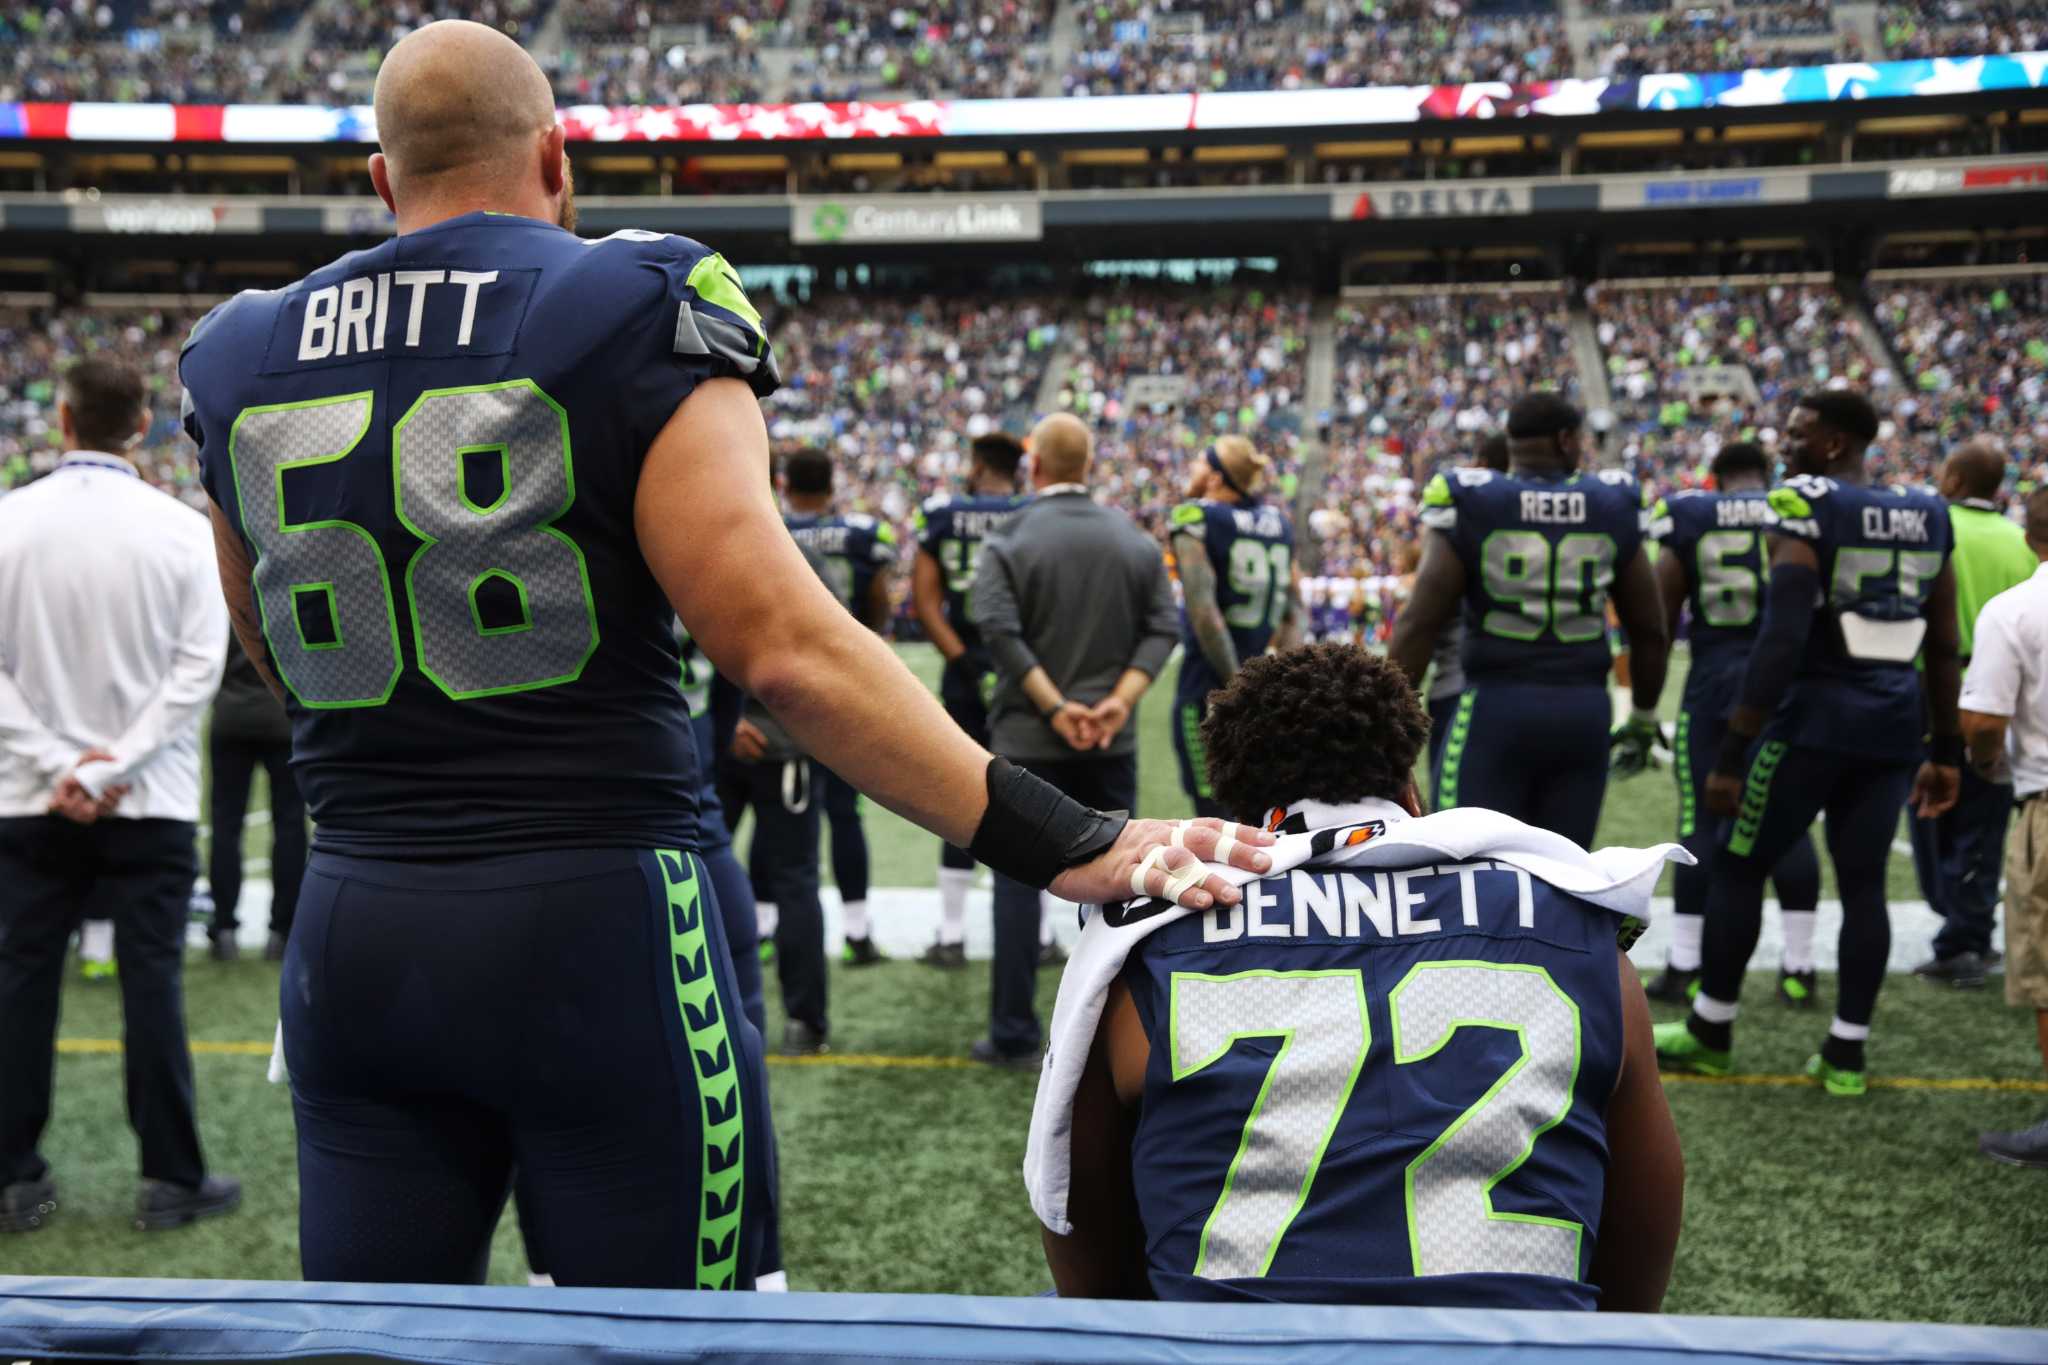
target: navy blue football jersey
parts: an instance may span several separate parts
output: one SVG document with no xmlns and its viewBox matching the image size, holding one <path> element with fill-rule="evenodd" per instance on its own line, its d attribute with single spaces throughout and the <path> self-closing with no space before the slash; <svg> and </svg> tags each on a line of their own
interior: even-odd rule
<svg viewBox="0 0 2048 1365">
<path fill-rule="evenodd" d="M 1953 549 L 1952 524 L 1944 501 L 1932 491 L 1848 484 L 1815 475 L 1791 478 L 1768 495 L 1773 532 L 1809 543 L 1818 558 L 1822 595 L 1796 681 L 1768 730 L 1769 737 L 1797 745 L 1906 762 L 1919 755 L 1924 725 L 1919 674 L 1915 665 L 1928 597 Z"/>
<path fill-rule="evenodd" d="M 835 596 L 858 616 L 864 616 L 871 586 L 877 574 L 885 570 L 895 557 L 896 534 L 888 524 L 866 514 L 854 513 L 842 515 L 789 515 L 784 518 L 794 540 L 814 551 L 824 561 L 824 579 Z"/>
<path fill-rule="evenodd" d="M 1152 1049 L 1131 1155 L 1152 1288 L 1160 1298 L 1590 1310 L 1598 1291 L 1588 1282 L 1606 1188 L 1605 1111 L 1621 1069 L 1623 1033 L 1616 946 L 1626 921 L 1504 865 L 1482 862 L 1389 871 L 1300 870 L 1247 885 L 1242 905 L 1177 920 L 1144 940 L 1123 970 Z"/>
<path fill-rule="evenodd" d="M 1285 616 L 1293 588 L 1294 530 L 1283 510 L 1270 504 L 1191 501 L 1176 505 L 1169 520 L 1173 536 L 1193 536 L 1202 543 L 1215 574 L 1218 604 L 1240 662 L 1265 652 L 1280 620 Z M 1183 606 L 1181 620 L 1184 651 L 1179 687 L 1181 694 L 1202 696 L 1224 684 L 1201 652 Z"/>
<path fill-rule="evenodd" d="M 919 547 L 933 556 L 940 568 L 946 619 L 971 655 L 982 653 L 982 639 L 979 627 L 972 619 L 969 604 L 983 543 L 1028 501 L 1028 495 L 994 495 L 960 496 L 938 494 L 924 501 L 917 514 L 915 528 Z"/>
<path fill-rule="evenodd" d="M 285 290 L 243 292 L 196 326 L 181 359 L 188 431 L 199 445 L 205 488 L 246 541 L 269 654 L 289 693 L 296 770 L 325 850 L 390 857 L 474 855 L 564 847 L 687 847 L 693 836 L 698 777 L 669 605 L 637 549 L 632 505 L 644 455 L 678 406 L 705 379 L 737 376 L 765 395 L 778 381 L 761 321 L 725 260 L 688 238 L 628 231 L 594 242 L 526 217 L 471 213 L 346 256 Z"/>
<path fill-rule="evenodd" d="M 1735 493 L 1685 491 L 1660 501 L 1651 513 L 1650 534 L 1666 552 L 1676 555 L 1686 580 L 1691 660 L 1686 689 L 1688 698 L 1724 708 L 1732 703 L 1733 688 L 1759 629 L 1766 576 L 1762 533 L 1772 516 L 1764 489 Z"/>
<path fill-rule="evenodd" d="M 1637 482 L 1618 469 L 1544 480 L 1467 467 L 1436 475 L 1425 488 L 1422 516 L 1425 526 L 1450 536 L 1466 572 L 1464 658 L 1468 679 L 1475 684 L 1492 678 L 1523 683 L 1600 684 L 1612 663 L 1605 615 L 1612 583 L 1641 547 L 1647 520 Z"/>
</svg>

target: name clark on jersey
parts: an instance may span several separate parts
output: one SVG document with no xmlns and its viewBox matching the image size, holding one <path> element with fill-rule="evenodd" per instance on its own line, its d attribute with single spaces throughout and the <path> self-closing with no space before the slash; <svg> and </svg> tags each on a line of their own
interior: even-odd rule
<svg viewBox="0 0 2048 1365">
<path fill-rule="evenodd" d="M 420 348 L 427 295 L 436 287 L 460 288 L 465 292 L 454 345 L 465 348 L 471 344 L 479 289 L 498 280 L 498 271 L 424 269 L 387 272 L 347 280 L 312 292 L 307 298 L 298 353 L 301 363 L 385 350 L 395 311 L 404 315 L 403 348 Z M 394 310 L 394 291 L 401 295 Z"/>
<path fill-rule="evenodd" d="M 1925 542 L 1930 539 L 1927 511 L 1918 509 L 1884 508 L 1865 506 L 1861 511 L 1861 527 L 1864 537 L 1875 540 L 1909 540 Z"/>
<path fill-rule="evenodd" d="M 1417 883 L 1444 878 L 1456 878 L 1459 918 L 1465 928 L 1480 924 L 1479 877 L 1513 878 L 1516 884 L 1515 911 L 1520 928 L 1534 928 L 1532 884 L 1528 872 L 1507 865 L 1480 861 L 1415 868 L 1389 873 L 1291 871 L 1286 879 L 1270 878 L 1245 884 L 1241 904 L 1213 909 L 1203 917 L 1203 942 L 1213 944 L 1258 938 L 1288 939 L 1313 937 L 1359 938 L 1368 926 L 1375 937 L 1417 936 L 1441 932 L 1442 920 L 1418 913 L 1435 892 L 1448 898 L 1448 886 L 1426 890 Z M 1496 891 L 1488 898 L 1488 917 L 1501 913 L 1509 902 Z"/>
<path fill-rule="evenodd" d="M 1586 522 L 1587 516 L 1587 497 L 1581 492 L 1523 491 L 1520 495 L 1520 516 L 1526 522 L 1558 524 L 1573 524 Z"/>
</svg>

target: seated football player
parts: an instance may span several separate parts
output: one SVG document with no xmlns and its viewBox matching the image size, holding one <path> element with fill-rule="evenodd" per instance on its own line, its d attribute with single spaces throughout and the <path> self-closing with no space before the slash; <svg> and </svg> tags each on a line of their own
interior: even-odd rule
<svg viewBox="0 0 2048 1365">
<path fill-rule="evenodd" d="M 1329 643 L 1249 660 L 1212 703 L 1203 727 L 1216 795 L 1232 818 L 1280 833 L 1271 875 L 1244 874 L 1241 905 L 1195 914 L 1149 899 L 1104 907 L 1089 920 L 1062 983 L 1026 1157 L 1026 1177 L 1055 1284 L 1062 1296 L 1656 1311 L 1664 1298 L 1680 1224 L 1683 1163 L 1658 1075 L 1644 990 L 1624 950 L 1639 930 L 1664 863 L 1689 859 L 1676 845 L 1586 852 L 1564 837 L 1476 807 L 1422 816 L 1412 774 L 1429 729 L 1413 689 L 1396 665 L 1351 645 Z"/>
</svg>

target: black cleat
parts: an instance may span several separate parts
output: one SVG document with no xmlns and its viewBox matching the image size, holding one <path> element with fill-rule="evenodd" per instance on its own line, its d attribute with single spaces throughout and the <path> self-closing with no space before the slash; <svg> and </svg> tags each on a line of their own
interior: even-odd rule
<svg viewBox="0 0 2048 1365">
<path fill-rule="evenodd" d="M 223 934 L 210 937 L 209 955 L 214 963 L 233 963 L 239 959 L 239 947 L 232 935 Z"/>
<path fill-rule="evenodd" d="M 1000 1069 L 1023 1071 L 1035 1071 L 1041 1068 L 1041 1057 L 1037 1050 L 1015 1053 L 1000 1049 L 990 1039 L 984 1038 L 976 1041 L 970 1048 L 970 1058 L 975 1062 Z"/>
<path fill-rule="evenodd" d="M 1682 1006 L 1688 1004 L 1697 992 L 1700 973 L 1698 969 L 1688 970 L 1678 969 L 1668 966 L 1644 988 L 1649 999 L 1663 1003 Z"/>
<path fill-rule="evenodd" d="M 786 1056 L 813 1056 L 827 1051 L 827 1029 L 813 1027 L 801 1020 L 791 1019 L 786 1022 L 782 1042 L 781 1053 Z"/>
<path fill-rule="evenodd" d="M 1057 941 L 1041 944 L 1036 964 L 1039 969 L 1062 966 L 1068 961 L 1069 955 Z"/>
<path fill-rule="evenodd" d="M 872 936 L 858 938 L 846 937 L 842 950 L 842 963 L 849 967 L 862 967 L 878 964 L 888 960 L 874 944 Z"/>
<path fill-rule="evenodd" d="M 1781 968 L 1777 990 L 1779 1001 L 1789 1008 L 1800 1010 L 1812 1010 L 1818 1006 L 1817 974 L 1813 969 L 1802 972 L 1792 972 Z"/>
<path fill-rule="evenodd" d="M 273 930 L 269 935 L 264 952 L 264 961 L 269 962 L 282 962 L 284 958 L 287 944 L 287 937 Z"/>
<path fill-rule="evenodd" d="M 0 1189 L 0 1233 L 31 1232 L 46 1226 L 59 1208 L 55 1182 L 46 1175 L 43 1179 L 15 1183 Z"/>
<path fill-rule="evenodd" d="M 2048 1169 L 2048 1117 L 2028 1128 L 2014 1131 L 1980 1133 L 1978 1144 L 1980 1152 L 1996 1161 L 2015 1166 Z"/>
<path fill-rule="evenodd" d="M 138 1196 L 135 1225 L 138 1231 L 162 1230 L 183 1226 L 202 1219 L 231 1213 L 241 1205 L 242 1193 L 240 1182 L 229 1177 L 209 1176 L 196 1188 L 164 1181 L 144 1180 Z"/>
<path fill-rule="evenodd" d="M 1981 988 L 1986 982 L 1986 964 L 1983 956 L 1973 951 L 1965 951 L 1945 957 L 1936 957 L 1915 968 L 1913 974 L 1921 979 L 1961 989 Z"/>
<path fill-rule="evenodd" d="M 949 943 L 933 942 L 918 959 L 923 964 L 948 970 L 963 969 L 967 964 L 964 949 L 964 942 Z"/>
</svg>

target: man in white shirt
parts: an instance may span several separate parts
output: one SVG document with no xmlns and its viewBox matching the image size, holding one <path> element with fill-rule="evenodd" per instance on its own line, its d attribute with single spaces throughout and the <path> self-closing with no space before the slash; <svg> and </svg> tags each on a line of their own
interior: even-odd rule
<svg viewBox="0 0 2048 1365">
<path fill-rule="evenodd" d="M 199 806 L 199 719 L 221 678 L 228 628 L 206 519 L 146 484 L 122 454 L 149 428 L 147 389 L 141 373 L 111 359 L 87 358 L 64 374 L 57 413 L 69 454 L 49 476 L 0 500 L 0 887 L 0 1157 L 0 1231 L 30 1231 L 46 1223 L 58 1204 L 52 1172 L 37 1147 L 49 1116 L 64 948 L 88 906 L 114 920 L 126 1039 L 124 1059 L 128 1113 L 141 1141 L 139 1228 L 172 1227 L 236 1207 L 239 1184 L 206 1174 L 195 1122 L 192 1072 L 182 1009 L 182 964 L 186 914 L 196 871 L 195 838 Z"/>
<path fill-rule="evenodd" d="M 1977 619 L 1973 653 L 1959 699 L 1959 719 L 1972 764 L 1989 781 L 2004 782 L 2008 765 L 2017 809 L 2008 839 L 2005 902 L 2007 1003 L 2034 1010 L 2044 1063 L 2048 1063 L 2048 488 L 2034 493 L 2026 505 L 2026 541 L 2041 563 L 2030 579 L 1990 599 Z M 1981 1134 L 1979 1149 L 1994 1159 L 2014 1165 L 2048 1168 L 2048 1115 L 2026 1129 Z"/>
</svg>

